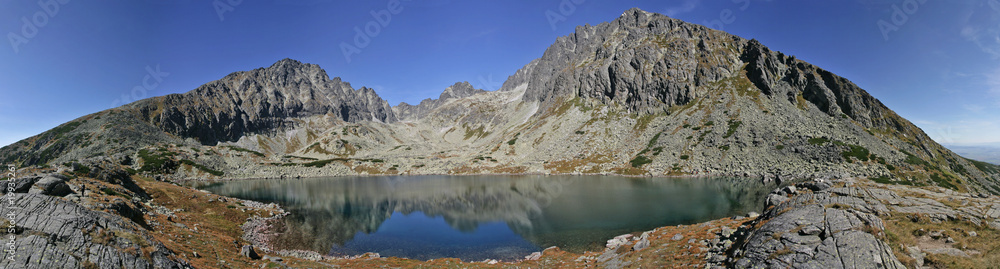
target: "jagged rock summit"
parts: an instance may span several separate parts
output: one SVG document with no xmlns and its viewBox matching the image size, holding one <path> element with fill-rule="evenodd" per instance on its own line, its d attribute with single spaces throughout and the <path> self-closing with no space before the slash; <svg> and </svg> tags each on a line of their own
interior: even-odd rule
<svg viewBox="0 0 1000 269">
<path fill-rule="evenodd" d="M 367 121 L 394 122 L 396 118 L 387 102 L 379 97 L 372 89 L 364 87 L 354 90 L 349 83 L 343 81 L 338 77 L 331 79 L 318 65 L 306 64 L 290 59 L 284 59 L 266 68 L 234 73 L 184 94 L 174 94 L 142 100 L 128 105 L 143 115 L 146 121 L 173 135 L 195 138 L 204 144 L 211 145 L 224 141 L 234 141 L 246 134 L 269 131 L 285 126 L 289 118 L 303 117 L 328 114 L 347 122 Z"/>
</svg>

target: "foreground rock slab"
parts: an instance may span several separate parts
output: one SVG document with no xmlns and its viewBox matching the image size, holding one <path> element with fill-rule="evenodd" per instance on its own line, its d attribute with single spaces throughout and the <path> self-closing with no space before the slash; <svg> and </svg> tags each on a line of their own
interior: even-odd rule
<svg viewBox="0 0 1000 269">
<path fill-rule="evenodd" d="M 734 252 L 733 266 L 740 268 L 905 268 L 888 245 L 877 237 L 884 236 L 885 227 L 878 215 L 888 215 L 888 209 L 879 202 L 866 200 L 861 197 L 841 194 L 852 194 L 865 193 L 866 189 L 856 188 L 809 188 L 820 190 L 813 192 L 802 192 L 777 204 L 768 204 L 769 208 L 756 223 L 756 228 L 745 240 L 745 244 Z M 777 190 L 772 195 L 788 194 L 787 189 Z M 816 183 L 810 182 L 801 185 L 815 186 Z M 779 199 L 768 199 L 774 201 Z"/>
<path fill-rule="evenodd" d="M 185 264 L 172 259 L 173 253 L 147 235 L 139 225 L 109 213 L 90 210 L 77 204 L 55 197 L 36 194 L 8 193 L 0 198 L 6 205 L 0 209 L 0 215 L 5 218 L 3 222 L 16 224 L 17 230 L 12 234 L 16 247 L 13 252 L 5 251 L 0 253 L 0 267 L 5 268 L 190 268 Z"/>
</svg>

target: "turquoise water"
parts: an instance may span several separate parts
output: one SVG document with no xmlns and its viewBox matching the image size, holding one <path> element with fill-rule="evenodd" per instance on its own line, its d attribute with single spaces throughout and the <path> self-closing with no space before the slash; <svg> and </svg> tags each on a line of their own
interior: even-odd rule
<svg viewBox="0 0 1000 269">
<path fill-rule="evenodd" d="M 452 256 L 469 262 L 490 259 L 513 260 L 551 246 L 574 252 L 602 249 L 607 240 L 617 235 L 671 225 L 690 224 L 762 210 L 764 196 L 776 186 L 760 184 L 757 180 L 737 178 L 632 178 L 608 176 L 388 176 L 384 177 L 340 177 L 287 180 L 256 180 L 215 183 L 201 188 L 218 194 L 257 201 L 278 203 L 291 213 L 282 220 L 285 229 L 274 243 L 281 248 L 311 250 L 331 255 L 351 255 L 375 251 L 383 255 L 425 260 Z"/>
</svg>

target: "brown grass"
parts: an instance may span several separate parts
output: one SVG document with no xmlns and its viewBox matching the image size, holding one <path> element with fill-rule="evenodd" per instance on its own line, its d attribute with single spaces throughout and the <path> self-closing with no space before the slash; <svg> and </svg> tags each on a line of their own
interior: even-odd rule
<svg viewBox="0 0 1000 269">
<path fill-rule="evenodd" d="M 926 257 L 926 262 L 932 266 L 944 268 L 995 268 L 1000 262 L 1000 231 L 984 227 L 977 226 L 967 221 L 947 221 L 936 223 L 926 217 L 918 216 L 911 219 L 912 216 L 903 214 L 893 214 L 884 221 L 886 243 L 892 247 L 895 253 L 900 260 L 909 266 L 915 265 L 915 261 L 907 254 L 905 247 L 919 245 L 920 235 L 917 230 L 933 231 L 940 230 L 946 235 L 953 238 L 956 243 L 950 245 L 956 248 L 980 251 L 982 255 L 977 255 L 967 258 L 933 254 Z M 979 235 L 973 238 L 967 235 L 966 231 L 975 231 Z"/>
<path fill-rule="evenodd" d="M 558 174 L 563 174 L 576 172 L 580 168 L 589 165 L 596 165 L 590 169 L 599 169 L 598 165 L 610 162 L 612 158 L 608 155 L 602 154 L 596 154 L 585 157 L 587 158 L 552 161 L 544 165 L 545 169 L 546 169 Z"/>
</svg>

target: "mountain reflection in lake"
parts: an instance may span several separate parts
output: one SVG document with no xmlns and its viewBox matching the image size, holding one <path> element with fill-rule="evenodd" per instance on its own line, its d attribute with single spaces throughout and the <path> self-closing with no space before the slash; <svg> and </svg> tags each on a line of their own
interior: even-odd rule
<svg viewBox="0 0 1000 269">
<path fill-rule="evenodd" d="M 557 246 L 568 251 L 600 250 L 607 240 L 617 235 L 671 225 L 689 224 L 760 211 L 767 192 L 774 188 L 746 178 L 631 178 L 608 176 L 386 176 L 382 177 L 342 177 L 293 180 L 248 180 L 212 184 L 202 188 L 217 194 L 258 201 L 278 203 L 291 213 L 283 219 L 285 230 L 276 239 L 275 245 L 282 248 L 311 250 L 332 255 L 341 255 L 377 252 L 384 256 L 404 257 L 424 260 L 445 257 L 455 257 L 468 261 L 479 261 L 488 258 L 506 260 L 516 259 L 549 246 Z"/>
</svg>

